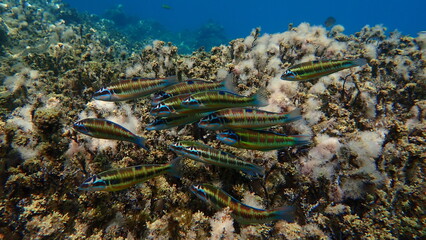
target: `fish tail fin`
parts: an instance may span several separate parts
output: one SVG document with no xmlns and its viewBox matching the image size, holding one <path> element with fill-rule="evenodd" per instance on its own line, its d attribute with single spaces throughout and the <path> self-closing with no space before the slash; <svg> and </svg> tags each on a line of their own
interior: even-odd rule
<svg viewBox="0 0 426 240">
<path fill-rule="evenodd" d="M 285 220 L 288 222 L 294 222 L 295 214 L 295 208 L 292 206 L 284 206 L 275 210 L 274 211 L 274 218 L 277 220 Z"/>
<path fill-rule="evenodd" d="M 265 175 L 265 168 L 254 164 L 252 164 L 249 169 L 245 169 L 242 171 L 250 176 L 250 178 L 263 178 Z"/>
<path fill-rule="evenodd" d="M 367 60 L 364 58 L 358 58 L 360 59 L 356 59 L 352 60 L 352 64 L 355 66 L 362 66 L 366 64 L 367 64 Z"/>
<path fill-rule="evenodd" d="M 145 149 L 145 150 L 149 151 L 149 148 L 145 145 L 146 141 L 146 139 L 145 138 L 140 136 L 136 136 L 135 142 L 134 143 L 140 147 Z"/>
<path fill-rule="evenodd" d="M 260 107 L 269 105 L 269 94 L 266 88 L 260 88 L 257 92 L 253 97 L 255 101 L 255 105 Z"/>
<path fill-rule="evenodd" d="M 297 121 L 295 120 L 300 120 L 302 118 L 301 114 L 301 110 L 300 108 L 296 108 L 296 109 L 288 113 L 283 114 L 286 116 L 284 120 L 283 120 L 285 123 L 290 122 Z"/>
<path fill-rule="evenodd" d="M 169 85 L 171 85 L 179 82 L 179 80 L 177 76 L 175 75 L 171 76 L 169 76 L 164 79 L 168 82 Z"/>
<path fill-rule="evenodd" d="M 293 137 L 294 139 L 294 145 L 307 145 L 311 144 L 311 136 L 309 135 L 293 135 L 288 137 Z"/>
<path fill-rule="evenodd" d="M 226 77 L 222 82 L 224 90 L 235 93 L 237 93 L 236 88 L 236 87 L 233 80 L 234 80 L 234 75 L 233 73 L 229 73 Z"/>
<path fill-rule="evenodd" d="M 171 166 L 169 172 L 169 174 L 178 178 L 182 177 L 181 176 L 181 164 L 180 160 L 183 158 L 181 157 L 180 156 L 173 159 L 170 164 Z"/>
</svg>

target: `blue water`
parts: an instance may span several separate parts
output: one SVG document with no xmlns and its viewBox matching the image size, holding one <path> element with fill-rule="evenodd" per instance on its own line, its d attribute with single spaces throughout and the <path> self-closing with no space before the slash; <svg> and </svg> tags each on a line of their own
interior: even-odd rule
<svg viewBox="0 0 426 240">
<path fill-rule="evenodd" d="M 332 16 L 337 20 L 336 24 L 342 24 L 345 28 L 345 34 L 351 34 L 358 31 L 367 24 L 371 26 L 382 23 L 390 32 L 396 29 L 404 34 L 416 37 L 418 32 L 426 30 L 426 0 L 409 0 L 405 1 L 387 0 L 360 0 L 347 2 L 343 1 L 294 1 L 272 0 L 255 1 L 251 0 L 233 0 L 229 1 L 223 0 L 200 0 L 196 1 L 182 0 L 64 0 L 79 11 L 85 11 L 102 16 L 106 10 L 116 7 L 118 4 L 122 4 L 124 13 L 129 16 L 135 16 L 142 19 L 150 19 L 163 25 L 167 30 L 177 32 L 187 30 L 194 31 L 208 22 L 212 22 L 223 27 L 223 31 L 227 39 L 231 40 L 237 38 L 247 36 L 253 28 L 260 26 L 263 33 L 273 33 L 286 31 L 289 23 L 297 25 L 302 22 L 308 22 L 314 25 L 322 25 L 327 17 Z M 166 9 L 161 6 L 169 5 L 171 9 Z"/>
</svg>

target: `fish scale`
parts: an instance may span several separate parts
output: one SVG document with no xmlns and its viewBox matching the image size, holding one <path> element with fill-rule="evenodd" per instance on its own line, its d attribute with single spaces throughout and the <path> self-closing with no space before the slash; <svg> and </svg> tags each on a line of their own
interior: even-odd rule
<svg viewBox="0 0 426 240">
<path fill-rule="evenodd" d="M 224 191 L 210 184 L 192 185 L 190 189 L 197 197 L 211 204 L 214 208 L 219 210 L 228 207 L 231 211 L 231 216 L 239 222 L 244 224 L 257 223 L 264 223 L 276 220 L 284 219 L 290 222 L 292 222 L 294 218 L 294 208 L 290 206 L 285 206 L 281 208 L 273 210 L 266 210 L 252 207 L 242 203 Z"/>
<path fill-rule="evenodd" d="M 201 119 L 198 124 L 199 127 L 208 129 L 213 130 L 219 130 L 229 128 L 246 128 L 259 129 L 269 127 L 276 125 L 283 124 L 301 119 L 300 109 L 295 109 L 294 111 L 287 113 L 277 113 L 265 111 L 257 109 L 245 108 L 232 108 L 230 109 L 226 109 L 220 110 L 209 115 Z"/>
<path fill-rule="evenodd" d="M 125 189 L 142 182 L 167 172 L 173 172 L 179 159 L 175 159 L 172 163 L 167 164 L 163 164 L 141 165 L 124 168 L 109 170 L 98 174 L 87 179 L 79 188 L 81 190 L 86 190 L 91 191 L 95 190 L 108 191 L 117 191 Z"/>
<path fill-rule="evenodd" d="M 232 168 L 235 169 L 240 170 L 252 176 L 264 176 L 264 168 L 254 164 L 244 161 L 244 160 L 226 152 L 218 150 L 209 146 L 200 143 L 189 141 L 182 141 L 178 143 L 170 146 L 171 150 L 172 150 L 179 155 L 189 158 L 193 160 L 222 167 Z"/>
<path fill-rule="evenodd" d="M 273 132 L 269 131 L 263 131 L 247 129 L 235 129 L 233 130 L 227 130 L 222 132 L 217 135 L 217 139 L 222 142 L 228 145 L 239 148 L 251 149 L 255 150 L 266 151 L 276 150 L 291 146 L 310 144 L 310 135 L 286 135 Z"/>
<path fill-rule="evenodd" d="M 190 79 L 186 81 L 175 84 L 164 89 L 160 92 L 154 96 L 152 103 L 154 105 L 165 99 L 179 95 L 187 94 L 191 94 L 199 92 L 214 90 L 221 90 L 234 91 L 233 79 L 233 75 L 229 74 L 224 80 L 220 82 L 216 82 L 204 80 L 196 79 Z"/>
<path fill-rule="evenodd" d="M 216 109 L 234 107 L 257 106 L 264 106 L 268 105 L 268 98 L 266 89 L 261 89 L 253 96 L 248 97 L 236 94 L 231 92 L 223 91 L 208 91 L 197 93 L 191 95 L 186 99 L 182 101 L 182 106 L 187 108 L 200 109 Z"/>
<path fill-rule="evenodd" d="M 184 114 L 190 114 L 197 113 L 215 110 L 213 109 L 192 109 L 182 106 L 182 101 L 191 95 L 189 94 L 182 94 L 184 95 L 179 95 L 168 98 L 162 101 L 154 107 L 153 108 L 150 113 L 154 116 L 159 117 L 172 117 L 181 116 Z"/>
<path fill-rule="evenodd" d="M 166 87 L 176 83 L 177 79 L 174 75 L 166 78 L 135 78 L 127 80 L 123 80 L 117 83 L 113 84 L 98 91 L 94 95 L 94 99 L 98 100 L 109 101 L 123 101 L 143 97 L 147 96 L 153 93 L 161 90 Z"/>
<path fill-rule="evenodd" d="M 282 80 L 297 81 L 308 80 L 317 78 L 331 74 L 348 68 L 357 66 L 361 66 L 367 63 L 365 59 L 359 58 L 360 59 L 348 60 L 350 59 L 338 60 L 328 60 L 307 62 L 301 63 L 293 66 L 288 69 L 281 77 Z"/>
<path fill-rule="evenodd" d="M 90 136 L 97 138 L 118 140 L 131 142 L 143 148 L 148 149 L 145 145 L 145 138 L 136 135 L 130 131 L 116 123 L 104 119 L 92 118 L 87 118 L 74 123 L 73 128 L 77 131 Z"/>
</svg>

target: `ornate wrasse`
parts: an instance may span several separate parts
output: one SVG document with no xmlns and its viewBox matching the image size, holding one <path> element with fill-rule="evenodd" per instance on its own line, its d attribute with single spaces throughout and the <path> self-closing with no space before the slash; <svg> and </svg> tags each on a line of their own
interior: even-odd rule
<svg viewBox="0 0 426 240">
<path fill-rule="evenodd" d="M 145 145 L 146 139 L 142 137 L 136 135 L 130 131 L 118 124 L 104 119 L 92 118 L 88 118 L 75 122 L 73 126 L 73 129 L 81 133 L 97 138 L 118 140 L 131 142 L 147 150 L 149 149 Z"/>
<path fill-rule="evenodd" d="M 204 117 L 210 114 L 212 112 L 197 112 L 191 114 L 175 116 L 171 117 L 163 118 L 157 118 L 146 126 L 146 130 L 161 130 L 179 126 L 189 124 L 198 121 L 199 119 Z"/>
<path fill-rule="evenodd" d="M 265 128 L 277 125 L 283 124 L 301 119 L 301 114 L 300 109 L 295 109 L 294 111 L 287 113 L 277 113 L 260 110 L 256 109 L 246 108 L 232 108 L 230 109 L 226 109 L 220 110 L 209 115 L 201 119 L 198 124 L 199 127 L 212 130 L 218 130 L 230 128 L 247 128 L 258 129 Z"/>
<path fill-rule="evenodd" d="M 348 60 L 349 59 L 343 60 L 330 60 L 316 61 L 301 63 L 291 67 L 286 71 L 284 73 L 281 77 L 282 80 L 294 81 L 298 81 L 309 80 L 318 78 L 343 70 L 352 67 L 365 65 L 368 62 L 363 58 L 358 58 L 360 59 Z"/>
<path fill-rule="evenodd" d="M 226 207 L 230 207 L 232 217 L 239 222 L 243 224 L 260 223 L 264 223 L 276 220 L 285 220 L 289 222 L 294 222 L 294 207 L 290 206 L 285 206 L 281 208 L 273 210 L 267 210 L 255 208 L 242 203 L 224 191 L 210 184 L 191 185 L 190 189 L 195 195 L 204 201 L 208 202 L 215 208 L 219 210 Z"/>
<path fill-rule="evenodd" d="M 161 164 L 141 165 L 117 169 L 114 169 L 102 172 L 89 178 L 82 183 L 79 188 L 80 190 L 93 191 L 117 191 L 125 189 L 154 177 L 162 174 L 167 173 L 178 176 L 178 170 L 179 158 L 177 158 L 168 164 Z"/>
<path fill-rule="evenodd" d="M 175 144 L 170 145 L 170 149 L 180 156 L 189 158 L 193 160 L 222 167 L 232 168 L 243 171 L 251 176 L 260 177 L 264 177 L 264 168 L 260 166 L 247 162 L 242 159 L 235 156 L 231 154 L 211 147 L 197 142 L 187 141 L 181 141 Z"/>
<path fill-rule="evenodd" d="M 245 129 L 236 129 L 232 130 L 227 130 L 223 131 L 217 135 L 217 139 L 222 142 L 228 145 L 239 148 L 251 149 L 255 150 L 266 151 L 276 150 L 291 146 L 305 145 L 310 143 L 310 136 L 306 135 L 286 135 L 273 132 L 269 131 L 265 131 Z"/>
<path fill-rule="evenodd" d="M 159 92 L 155 94 L 153 99 L 152 104 L 155 105 L 159 103 L 165 99 L 179 95 L 188 94 L 192 94 L 198 92 L 213 90 L 217 90 L 234 91 L 233 78 L 233 74 L 228 74 L 224 80 L 220 82 L 216 82 L 196 79 L 190 79 L 176 84 L 168 87 Z"/>
<path fill-rule="evenodd" d="M 268 94 L 266 89 L 261 89 L 254 95 L 249 97 L 240 95 L 230 92 L 217 90 L 213 91 L 208 91 L 192 94 L 189 97 L 182 101 L 182 106 L 187 108 L 200 109 L 216 109 L 237 107 L 256 106 L 264 106 L 268 105 Z"/>
<path fill-rule="evenodd" d="M 184 95 L 179 95 L 168 98 L 162 101 L 152 108 L 151 112 L 150 110 L 151 115 L 158 117 L 170 117 L 181 116 L 185 114 L 191 114 L 195 113 L 200 112 L 212 111 L 212 109 L 192 109 L 182 106 L 182 101 L 191 95 L 189 94 L 182 94 Z"/>
<path fill-rule="evenodd" d="M 127 80 L 123 80 L 119 82 L 106 87 L 99 90 L 94 93 L 93 98 L 97 100 L 108 101 L 123 101 L 138 98 L 144 97 L 161 90 L 166 87 L 178 82 L 176 76 L 171 76 L 166 78 L 135 78 Z"/>
</svg>

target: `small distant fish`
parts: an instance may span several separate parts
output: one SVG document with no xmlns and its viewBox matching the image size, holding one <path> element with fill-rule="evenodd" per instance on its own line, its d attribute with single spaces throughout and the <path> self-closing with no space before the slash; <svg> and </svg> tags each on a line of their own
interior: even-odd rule
<svg viewBox="0 0 426 240">
<path fill-rule="evenodd" d="M 265 171 L 263 167 L 247 162 L 242 159 L 235 156 L 231 154 L 211 147 L 197 142 L 187 141 L 181 141 L 175 144 L 170 145 L 170 149 L 180 156 L 189 158 L 193 160 L 222 167 L 232 168 L 243 171 L 251 176 L 258 177 L 263 177 Z"/>
<path fill-rule="evenodd" d="M 224 80 L 220 82 L 215 82 L 203 80 L 192 79 L 175 84 L 166 88 L 154 95 L 153 102 L 152 100 L 152 105 L 155 105 L 159 103 L 163 100 L 174 96 L 186 94 L 191 94 L 199 92 L 207 91 L 212 90 L 222 90 L 231 92 L 235 91 L 235 87 L 233 83 L 233 74 L 228 74 Z"/>
<path fill-rule="evenodd" d="M 335 26 L 336 20 L 334 17 L 331 16 L 329 17 L 325 20 L 324 25 L 328 28 L 332 27 L 334 24 Z"/>
<path fill-rule="evenodd" d="M 277 113 L 260 110 L 256 109 L 246 108 L 232 108 L 230 109 L 226 109 L 220 110 L 209 115 L 201 119 L 198 124 L 199 127 L 212 130 L 217 130 L 233 128 L 243 128 L 260 129 L 287 123 L 301 119 L 301 113 L 299 108 L 289 113 Z"/>
<path fill-rule="evenodd" d="M 212 112 L 200 112 L 198 113 L 194 113 L 186 115 L 181 115 L 172 117 L 162 118 L 157 118 L 151 123 L 146 126 L 146 130 L 162 130 L 179 126 L 189 124 L 195 122 L 204 117 L 210 114 Z"/>
<path fill-rule="evenodd" d="M 360 66 L 367 64 L 367 60 L 363 58 L 352 60 L 333 60 L 315 61 L 298 64 L 289 68 L 281 77 L 282 80 L 295 81 L 301 81 L 314 79 L 322 77 L 345 69 L 353 67 Z"/>
<path fill-rule="evenodd" d="M 191 185 L 190 189 L 194 194 L 202 200 L 212 205 L 215 209 L 220 210 L 226 207 L 229 207 L 231 211 L 231 216 L 240 223 L 244 224 L 261 223 L 265 223 L 276 220 L 285 220 L 289 222 L 294 222 L 294 207 L 290 206 L 286 206 L 273 210 L 267 210 L 255 208 L 242 203 L 224 191 L 210 184 Z"/>
<path fill-rule="evenodd" d="M 145 145 L 146 139 L 142 137 L 136 135 L 130 131 L 116 123 L 103 119 L 92 118 L 88 118 L 76 122 L 73 126 L 74 129 L 79 132 L 96 138 L 109 139 L 125 141 L 131 142 L 147 150 L 149 149 Z"/>
<path fill-rule="evenodd" d="M 171 76 L 166 78 L 135 78 L 128 80 L 124 80 L 101 89 L 94 93 L 93 98 L 97 100 L 108 101 L 123 101 L 138 98 L 144 97 L 161 90 L 166 87 L 178 82 L 176 76 Z"/>
<path fill-rule="evenodd" d="M 213 111 L 210 109 L 194 109 L 186 108 L 182 105 L 182 101 L 191 95 L 189 94 L 182 94 L 184 95 L 179 95 L 168 98 L 162 101 L 158 104 L 152 108 L 150 114 L 157 117 L 170 117 L 181 116 L 185 114 L 190 114 L 200 112 Z"/>
<path fill-rule="evenodd" d="M 130 187 L 134 185 L 145 181 L 159 175 L 166 173 L 179 177 L 179 170 L 178 172 L 179 162 L 180 158 L 177 158 L 170 163 L 166 164 L 157 164 L 141 165 L 117 169 L 108 170 L 98 174 L 91 177 L 86 180 L 80 185 L 79 190 L 92 191 L 117 191 L 125 189 Z"/>
<path fill-rule="evenodd" d="M 164 9 L 169 10 L 173 8 L 171 6 L 166 4 L 162 4 L 161 7 Z"/>
<path fill-rule="evenodd" d="M 240 95 L 230 92 L 218 90 L 201 92 L 190 95 L 188 98 L 182 101 L 182 106 L 187 108 L 200 109 L 219 109 L 236 107 L 257 106 L 259 107 L 268 105 L 268 93 L 266 89 L 262 88 L 254 95 L 249 97 Z"/>
<path fill-rule="evenodd" d="M 253 130 L 247 129 L 236 129 L 234 130 L 226 130 L 218 134 L 217 135 L 217 139 L 222 142 L 233 147 L 249 149 L 263 151 L 268 151 L 282 149 L 291 146 L 305 145 L 310 143 L 310 136 L 304 135 L 286 135 L 273 132 L 269 131 Z"/>
</svg>

